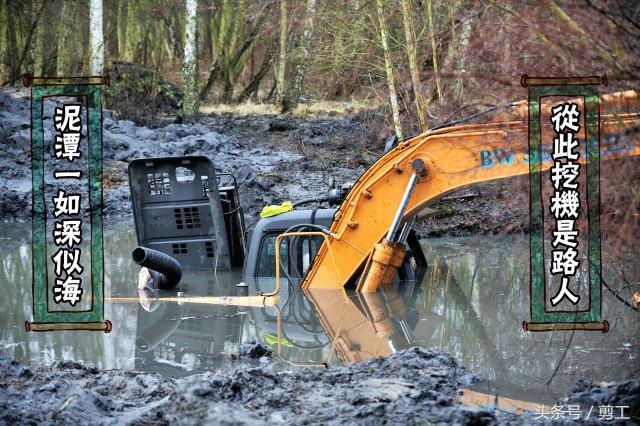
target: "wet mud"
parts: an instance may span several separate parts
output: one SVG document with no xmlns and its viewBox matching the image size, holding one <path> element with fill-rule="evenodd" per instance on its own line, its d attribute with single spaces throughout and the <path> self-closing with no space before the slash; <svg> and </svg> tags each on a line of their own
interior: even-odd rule
<svg viewBox="0 0 640 426">
<path fill-rule="evenodd" d="M 352 180 L 365 170 L 366 162 L 358 155 L 358 164 L 354 164 L 346 155 L 344 160 L 332 162 L 337 156 L 330 147 L 344 143 L 347 149 L 345 138 L 368 133 L 362 124 L 346 118 L 306 119 L 281 118 L 267 115 L 242 117 L 226 115 L 201 117 L 199 122 L 191 124 L 172 124 L 156 128 L 137 126 L 131 121 L 114 119 L 110 110 L 103 110 L 104 211 L 106 215 L 131 216 L 131 209 L 126 167 L 131 160 L 166 156 L 205 155 L 213 161 L 217 172 L 234 174 L 238 180 L 241 200 L 248 219 L 255 218 L 265 204 L 307 198 L 312 194 L 326 192 L 330 178 L 340 182 Z M 0 220 L 28 220 L 31 208 L 30 115 L 30 102 L 27 93 L 16 94 L 0 91 L 0 138 L 3 142 L 4 152 L 0 160 Z M 306 145 L 327 150 L 330 154 L 320 162 L 314 155 L 303 155 Z M 54 105 L 52 101 L 44 107 L 44 121 L 53 119 Z M 286 148 L 297 144 L 299 153 Z"/>
<path fill-rule="evenodd" d="M 267 367 L 246 366 L 237 369 L 217 371 L 175 380 L 150 373 L 141 373 L 115 370 L 101 371 L 73 362 L 61 362 L 48 367 L 30 367 L 5 359 L 0 359 L 0 423 L 28 424 L 46 422 L 55 424 L 74 423 L 192 424 L 201 423 L 228 424 L 299 424 L 316 423 L 339 424 L 371 424 L 383 422 L 410 424 L 429 422 L 452 422 L 479 424 L 491 423 L 495 418 L 489 411 L 461 406 L 456 399 L 460 388 L 473 378 L 448 355 L 432 350 L 413 348 L 398 353 L 386 359 L 377 359 L 342 367 L 330 367 L 326 369 L 307 369 L 290 372 L 273 372 Z"/>
<path fill-rule="evenodd" d="M 640 379 L 626 380 L 613 383 L 599 383 L 589 380 L 582 380 L 577 383 L 576 386 L 568 397 L 560 401 L 560 404 L 566 405 L 578 405 L 582 407 L 601 407 L 605 406 L 620 407 L 629 407 L 624 409 L 624 416 L 635 420 L 635 425 L 640 419 Z M 621 413 L 616 412 L 616 417 Z"/>
<path fill-rule="evenodd" d="M 268 115 L 239 116 L 230 114 L 204 115 L 192 124 L 170 124 L 159 127 L 138 126 L 131 121 L 114 118 L 112 112 L 106 109 L 103 113 L 103 167 L 104 211 L 107 216 L 131 218 L 131 207 L 127 177 L 127 163 L 136 159 L 168 156 L 205 155 L 212 160 L 218 173 L 230 173 L 236 176 L 247 223 L 253 222 L 264 205 L 289 200 L 293 202 L 326 193 L 331 179 L 339 186 L 348 182 L 355 182 L 361 174 L 383 154 L 386 135 L 368 127 L 360 116 L 339 116 L 327 114 L 314 118 Z M 3 154 L 0 160 L 0 221 L 29 220 L 31 207 L 30 101 L 26 90 L 14 91 L 0 91 L 0 138 L 3 142 Z M 526 203 L 500 202 L 513 192 L 511 183 L 493 184 L 480 185 L 472 191 L 462 191 L 447 197 L 435 206 L 436 214 L 415 223 L 422 236 L 469 235 L 479 232 L 495 233 L 504 229 L 505 223 L 527 223 Z M 49 101 L 44 109 L 44 121 L 52 120 L 54 104 Z M 522 230 L 516 225 L 513 230 Z"/>
<path fill-rule="evenodd" d="M 268 345 L 264 342 L 255 338 L 251 338 L 242 343 L 242 344 L 239 348 L 239 357 L 244 358 L 259 359 L 264 357 L 267 358 L 271 357 L 273 354 L 273 349 Z"/>
<path fill-rule="evenodd" d="M 511 424 L 538 424 L 546 422 L 530 411 L 522 415 L 498 413 L 490 407 L 484 408 L 465 406 L 460 403 L 461 388 L 468 385 L 475 379 L 449 355 L 432 349 L 412 348 L 397 353 L 386 359 L 374 359 L 345 366 L 331 366 L 325 369 L 311 368 L 293 371 L 273 372 L 268 365 L 257 366 L 249 364 L 233 369 L 224 369 L 175 380 L 154 373 L 116 370 L 103 371 L 74 362 L 59 362 L 50 366 L 31 367 L 0 357 L 0 423 L 7 424 L 329 424 Z M 629 407 L 625 414 L 636 420 L 640 406 L 640 380 L 628 380 L 613 384 L 580 383 L 569 397 L 557 402 L 562 405 L 578 404 L 582 407 L 624 405 Z M 594 416 L 591 424 L 608 424 Z"/>
</svg>

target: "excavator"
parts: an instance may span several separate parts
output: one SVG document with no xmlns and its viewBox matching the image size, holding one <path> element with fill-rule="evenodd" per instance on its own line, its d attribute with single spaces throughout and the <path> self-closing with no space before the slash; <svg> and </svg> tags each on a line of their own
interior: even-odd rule
<svg viewBox="0 0 640 426">
<path fill-rule="evenodd" d="M 454 124 L 439 127 L 398 143 L 374 163 L 351 187 L 337 211 L 320 214 L 320 221 L 314 221 L 316 212 L 301 210 L 262 220 L 256 225 L 245 261 L 243 275 L 260 276 L 260 242 L 272 221 L 284 223 L 274 236 L 275 244 L 271 251 L 275 265 L 275 290 L 266 292 L 256 288 L 257 296 L 248 296 L 248 290 L 239 298 L 217 298 L 213 303 L 266 307 L 275 306 L 278 300 L 283 262 L 280 244 L 289 239 L 307 240 L 311 237 L 320 241 L 313 250 L 309 248 L 298 270 L 302 269 L 300 287 L 314 306 L 320 322 L 344 361 L 355 361 L 371 356 L 386 356 L 393 350 L 389 343 L 397 332 L 389 318 L 401 319 L 406 312 L 403 300 L 390 285 L 400 272 L 406 274 L 406 256 L 412 235 L 411 230 L 417 215 L 431 204 L 453 191 L 476 184 L 529 174 L 535 161 L 536 172 L 542 173 L 552 166 L 551 158 L 534 159 L 529 151 L 528 102 L 522 101 L 511 104 L 491 121 L 481 124 Z M 636 91 L 625 91 L 600 96 L 600 162 L 640 155 L 640 144 L 637 139 L 640 127 L 639 100 Z M 548 119 L 557 100 L 549 99 L 540 105 L 540 117 Z M 551 125 L 540 134 L 543 141 L 551 141 L 553 137 Z M 584 141 L 585 133 L 583 125 L 576 138 Z M 571 99 L 582 108 L 585 98 Z M 352 303 L 354 293 L 360 303 Z M 586 154 L 579 161 L 586 162 Z"/>
<path fill-rule="evenodd" d="M 453 191 L 475 184 L 529 174 L 532 159 L 528 149 L 528 102 L 515 103 L 489 123 L 456 125 L 438 128 L 401 142 L 385 154 L 364 173 L 353 186 L 334 215 L 329 228 L 300 222 L 305 215 L 298 211 L 300 219 L 277 237 L 275 246 L 276 288 L 274 292 L 260 294 L 273 297 L 279 290 L 281 260 L 279 244 L 287 238 L 321 237 L 323 241 L 302 277 L 301 288 L 314 306 L 317 315 L 335 350 L 344 362 L 355 362 L 377 356 L 387 356 L 394 352 L 403 334 L 398 327 L 407 312 L 406 303 L 391 283 L 406 267 L 405 255 L 416 215 L 434 202 Z M 640 113 L 624 111 L 637 110 L 640 103 L 634 90 L 600 96 L 600 135 L 601 161 L 640 155 L 637 137 L 640 126 Z M 541 117 L 549 117 L 555 102 L 549 101 L 541 104 Z M 541 158 L 538 171 L 543 172 L 552 166 L 551 158 Z M 542 130 L 542 140 L 552 140 L 553 135 Z M 582 107 L 583 99 L 571 99 Z M 577 136 L 585 140 L 584 128 Z M 586 162 L 586 154 L 579 161 Z"/>
<path fill-rule="evenodd" d="M 378 286 L 390 283 L 404 259 L 407 238 L 416 214 L 450 192 L 475 184 L 529 174 L 531 159 L 528 152 L 528 103 L 524 101 L 512 105 L 508 111 L 497 116 L 494 121 L 484 124 L 457 125 L 435 129 L 401 142 L 365 171 L 352 188 L 336 213 L 329 230 L 302 224 L 296 227 L 315 227 L 324 241 L 302 281 L 302 289 L 340 289 L 350 285 L 355 286 L 356 291 L 366 293 L 376 292 Z M 640 113 L 616 113 L 600 115 L 600 127 L 602 146 L 602 160 L 640 154 L 640 148 L 634 142 L 640 121 Z M 603 110 L 619 111 L 637 107 L 639 103 L 636 91 L 626 91 L 601 96 L 601 106 Z M 280 235 L 280 239 L 304 235 L 292 227 L 288 233 Z M 544 158 L 540 163 L 540 172 L 550 169 L 552 162 Z M 541 106 L 548 116 L 554 103 L 548 101 Z M 542 140 L 553 140 L 543 129 Z M 584 138 L 583 127 L 577 138 Z M 581 106 L 583 99 L 574 99 Z"/>
</svg>

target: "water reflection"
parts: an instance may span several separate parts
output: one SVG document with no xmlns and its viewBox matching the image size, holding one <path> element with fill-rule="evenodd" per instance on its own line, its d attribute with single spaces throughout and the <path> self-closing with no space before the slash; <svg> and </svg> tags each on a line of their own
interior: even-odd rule
<svg viewBox="0 0 640 426">
<path fill-rule="evenodd" d="M 6 294 L 0 304 L 0 355 L 12 357 L 22 362 L 35 363 L 50 363 L 61 360 L 76 360 L 102 368 L 144 369 L 179 376 L 222 366 L 227 361 L 232 362 L 230 354 L 237 352 L 237 346 L 243 338 L 243 330 L 248 328 L 245 313 L 239 313 L 235 307 L 153 302 L 144 307 L 139 302 L 137 286 L 138 266 L 131 261 L 130 254 L 137 242 L 131 223 L 105 225 L 105 318 L 113 321 L 112 333 L 66 331 L 46 333 L 25 333 L 24 320 L 31 319 L 32 307 L 31 291 L 30 236 L 31 228 L 29 224 L 0 224 L 2 267 L 0 271 L 0 282 Z M 185 270 L 184 278 L 177 290 L 185 294 L 214 296 L 232 294 L 239 279 L 240 273 L 213 273 L 209 271 Z"/>
<path fill-rule="evenodd" d="M 332 348 L 344 363 L 358 362 L 377 357 L 386 357 L 401 349 L 415 346 L 414 330 L 420 317 L 412 306 L 413 299 L 405 299 L 392 287 L 387 289 L 381 288 L 378 293 L 360 294 L 346 293 L 340 290 L 320 289 L 311 289 L 306 291 L 308 299 L 312 302 L 319 320 L 332 343 Z"/>
<path fill-rule="evenodd" d="M 157 295 L 149 295 L 149 308 L 138 303 L 135 348 L 135 369 L 155 371 L 165 375 L 181 376 L 221 367 L 229 357 L 224 355 L 227 351 L 231 352 L 229 345 L 238 344 L 242 341 L 244 315 L 240 315 L 234 306 L 216 306 L 156 300 Z M 195 279 L 202 274 L 188 273 L 183 287 L 177 290 L 161 292 L 163 297 L 174 296 L 181 290 L 187 290 L 187 294 L 202 293 L 212 296 L 221 291 L 230 291 L 230 284 L 216 288 L 203 279 Z M 200 291 L 193 291 L 194 283 L 206 283 Z"/>
<path fill-rule="evenodd" d="M 474 389 L 485 393 L 505 395 L 527 395 L 527 399 L 549 402 L 564 394 L 581 378 L 611 381 L 638 374 L 638 315 L 605 291 L 603 295 L 604 316 L 612 325 L 608 334 L 589 332 L 524 333 L 520 323 L 529 317 L 528 237 L 434 240 L 424 241 L 423 245 L 429 266 L 422 279 L 369 295 L 357 295 L 338 291 L 318 290 L 305 294 L 297 289 L 297 283 L 284 283 L 276 307 L 246 307 L 191 303 L 185 297 L 233 295 L 241 274 L 186 269 L 180 286 L 172 293 L 144 294 L 142 304 L 136 287 L 139 268 L 130 260 L 130 253 L 136 244 L 132 224 L 122 223 L 105 225 L 106 318 L 114 324 L 112 333 L 83 332 L 25 333 L 23 322 L 31 317 L 30 224 L 0 225 L 1 284 L 5 294 L 0 304 L 0 355 L 13 357 L 23 362 L 49 363 L 63 359 L 73 359 L 104 368 L 121 368 L 153 371 L 172 376 L 181 376 L 232 365 L 241 342 L 255 335 L 272 345 L 279 355 L 269 367 L 279 371 L 301 365 L 323 366 L 329 363 L 348 363 L 390 354 L 403 348 L 418 345 L 437 348 L 450 353 L 471 371 L 483 379 Z M 276 286 L 272 277 L 249 281 L 249 294 L 271 290 Z M 181 302 L 162 300 L 168 296 L 177 297 Z"/>
<path fill-rule="evenodd" d="M 303 292 L 299 290 L 299 281 L 283 281 L 279 295 L 280 301 L 275 308 L 257 307 L 249 309 L 250 318 L 264 340 L 275 348 L 281 361 L 292 366 L 322 366 L 333 361 L 330 358 L 330 340 L 318 320 L 315 311 Z M 261 277 L 261 278 L 247 280 L 249 285 L 249 295 L 273 290 L 276 284 L 274 278 Z"/>
<path fill-rule="evenodd" d="M 520 326 L 522 319 L 529 319 L 529 237 L 496 238 L 424 241 L 424 246 L 430 268 L 422 286 L 424 290 L 415 301 L 416 305 L 423 306 L 421 324 L 416 328 L 417 343 L 424 346 L 435 347 L 450 353 L 469 369 L 490 382 L 485 388 L 496 390 L 526 390 L 528 395 L 537 394 L 541 399 L 552 400 L 567 393 L 579 379 L 590 378 L 603 381 L 613 381 L 638 375 L 638 314 L 620 302 L 607 290 L 603 290 L 603 317 L 613 324 L 609 333 L 578 331 L 564 331 L 545 333 L 525 333 Z M 605 266 L 604 275 L 610 273 Z"/>
<path fill-rule="evenodd" d="M 105 230 L 105 318 L 113 322 L 112 333 L 65 331 L 46 333 L 26 333 L 23 321 L 30 320 L 32 315 L 30 224 L 0 224 L 0 256 L 2 260 L 0 280 L 5 296 L 0 303 L 0 354 L 28 363 L 51 363 L 61 360 L 75 360 L 106 369 L 113 368 L 145 370 L 176 377 L 234 365 L 238 362 L 235 356 L 241 343 L 251 337 L 258 337 L 277 347 L 279 335 L 282 360 L 271 366 L 275 370 L 287 369 L 298 363 L 321 365 L 328 354 L 329 341 L 303 294 L 289 286 L 282 289 L 279 307 L 244 307 L 185 302 L 191 298 L 234 295 L 241 278 L 241 271 L 229 272 L 184 269 L 181 283 L 175 291 L 139 294 L 137 288 L 138 266 L 131 261 L 130 253 L 137 245 L 132 223 L 106 223 Z M 265 278 L 250 283 L 250 294 L 255 294 L 259 287 L 269 291 L 275 287 L 275 279 Z M 165 301 L 171 297 L 178 297 L 182 302 Z"/>
</svg>

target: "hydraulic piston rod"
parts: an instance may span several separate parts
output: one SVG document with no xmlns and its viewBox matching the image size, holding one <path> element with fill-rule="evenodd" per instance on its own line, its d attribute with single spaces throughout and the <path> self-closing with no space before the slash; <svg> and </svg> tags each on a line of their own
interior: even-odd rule
<svg viewBox="0 0 640 426">
<path fill-rule="evenodd" d="M 414 172 L 410 178 L 387 235 L 381 242 L 375 245 L 370 264 L 369 270 L 365 271 L 366 275 L 361 290 L 364 293 L 369 293 L 376 292 L 379 285 L 385 285 L 390 283 L 404 260 L 405 252 L 405 243 L 412 221 L 405 223 L 403 231 L 396 239 L 405 210 L 418 180 L 425 172 L 424 160 L 417 158 L 412 161 L 411 165 Z"/>
<path fill-rule="evenodd" d="M 415 221 L 416 216 L 413 216 L 410 220 L 406 221 L 399 236 L 398 241 L 403 244 L 406 244 L 410 232 L 413 225 Z"/>
<path fill-rule="evenodd" d="M 400 203 L 396 212 L 389 230 L 387 234 L 386 239 L 390 241 L 394 241 L 394 235 L 398 232 L 404 212 L 409 202 L 411 195 L 420 176 L 424 174 L 425 170 L 425 165 L 422 159 L 417 158 L 412 161 L 411 166 L 414 171 L 410 178 Z"/>
</svg>

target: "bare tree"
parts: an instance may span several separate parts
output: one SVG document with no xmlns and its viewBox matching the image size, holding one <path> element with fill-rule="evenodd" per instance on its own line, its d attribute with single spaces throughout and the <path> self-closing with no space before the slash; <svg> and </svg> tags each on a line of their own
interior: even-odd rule
<svg viewBox="0 0 640 426">
<path fill-rule="evenodd" d="M 184 96 L 182 102 L 182 112 L 184 117 L 190 117 L 197 114 L 199 101 L 197 89 L 197 68 L 196 45 L 196 32 L 197 22 L 196 18 L 197 6 L 197 0 L 186 0 L 185 32 L 184 53 L 184 59 L 182 72 Z"/>
<path fill-rule="evenodd" d="M 260 68 L 248 85 L 245 88 L 240 95 L 237 100 L 238 103 L 244 102 L 252 96 L 257 94 L 259 89 L 260 84 L 262 80 L 265 76 L 271 67 L 273 61 L 274 53 L 275 48 L 271 49 L 267 48 Z"/>
<path fill-rule="evenodd" d="M 383 50 L 384 60 L 390 99 L 392 110 L 393 120 L 395 132 L 398 139 L 403 139 L 403 133 L 399 109 L 398 100 L 394 78 L 394 68 L 390 56 L 384 6 L 384 0 L 376 0 L 377 11 L 377 15 L 379 23 L 379 30 L 381 42 Z"/>
<path fill-rule="evenodd" d="M 103 72 L 104 50 L 103 25 L 103 7 L 102 0 L 91 0 L 90 5 L 90 33 L 91 55 L 91 75 L 101 75 Z"/>
<path fill-rule="evenodd" d="M 44 2 L 37 8 L 26 5 L 30 13 L 26 14 L 29 20 L 27 25 L 20 27 L 13 26 L 18 24 L 13 14 L 19 15 L 17 11 L 19 3 L 15 4 L 8 2 L 6 10 L 7 16 L 6 40 L 5 63 L 10 68 L 9 79 L 6 83 L 14 83 L 19 79 L 23 68 L 28 63 L 29 53 L 32 48 L 32 40 L 37 34 L 36 30 L 45 6 Z M 18 35 L 24 46 L 18 47 Z"/>
<path fill-rule="evenodd" d="M 244 21 L 244 2 L 240 1 L 233 2 L 229 1 L 224 1 L 218 14 L 210 19 L 213 29 L 211 37 L 211 47 L 212 55 L 209 76 L 199 95 L 201 100 L 205 99 L 213 87 L 215 82 L 219 81 L 223 83 L 223 93 L 219 100 L 226 102 L 230 102 L 238 82 L 242 79 L 243 71 L 254 55 L 254 49 L 260 42 L 259 34 L 264 30 L 264 24 L 269 16 L 269 9 L 271 2 L 264 3 L 261 9 L 251 14 L 253 19 Z M 262 49 L 267 49 L 263 44 Z M 269 65 L 273 62 L 270 58 Z M 254 77 L 252 72 L 250 78 Z"/>
<path fill-rule="evenodd" d="M 403 21 L 405 33 L 406 46 L 414 94 L 414 101 L 419 121 L 420 130 L 423 131 L 427 129 L 426 109 L 427 103 L 422 91 L 422 86 L 418 70 L 416 54 L 416 46 L 414 34 L 413 20 L 410 2 L 410 0 L 402 0 Z"/>
<path fill-rule="evenodd" d="M 275 78 L 276 90 L 276 97 L 275 102 L 278 103 L 282 102 L 284 95 L 284 82 L 286 63 L 286 57 L 287 35 L 288 30 L 287 7 L 287 0 L 280 0 L 280 9 L 279 32 L 279 55 L 275 70 L 276 72 Z"/>
<path fill-rule="evenodd" d="M 283 98 L 282 105 L 282 112 L 284 113 L 292 110 L 296 108 L 299 102 L 300 95 L 302 92 L 306 68 L 309 56 L 309 51 L 313 27 L 316 4 L 316 0 L 307 0 L 304 27 L 300 43 L 300 49 L 295 56 L 293 67 L 293 77 Z"/>
<path fill-rule="evenodd" d="M 438 97 L 440 104 L 443 103 L 441 86 L 438 66 L 437 57 L 437 50 L 436 43 L 435 30 L 433 21 L 432 4 L 432 0 L 426 0 L 427 16 L 429 24 L 429 29 L 431 42 L 432 52 L 432 59 Z"/>
<path fill-rule="evenodd" d="M 69 46 L 72 44 L 74 14 L 71 3 L 62 1 L 62 7 L 61 18 L 58 24 L 58 30 L 59 36 L 58 40 L 56 76 L 62 76 L 70 72 L 69 67 L 72 61 L 71 56 L 71 50 Z"/>
</svg>

